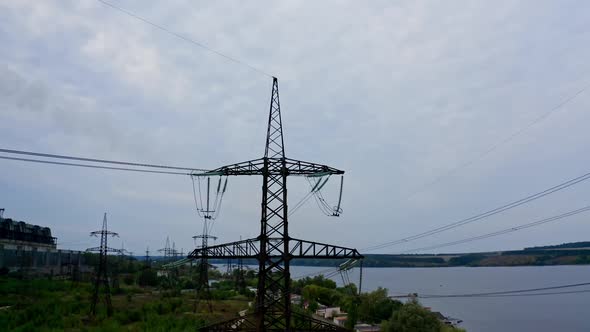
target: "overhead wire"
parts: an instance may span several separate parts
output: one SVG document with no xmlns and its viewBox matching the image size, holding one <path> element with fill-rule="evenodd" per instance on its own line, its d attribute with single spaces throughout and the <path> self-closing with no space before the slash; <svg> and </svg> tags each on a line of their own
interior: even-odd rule
<svg viewBox="0 0 590 332">
<path fill-rule="evenodd" d="M 555 292 L 533 293 L 517 294 L 495 295 L 484 296 L 480 296 L 480 298 L 501 297 L 522 297 L 539 296 L 556 295 L 573 294 L 586 293 L 590 293 L 590 288 L 585 290 L 567 291 Z"/>
<path fill-rule="evenodd" d="M 455 294 L 426 294 L 422 295 L 418 294 L 419 297 L 426 298 L 442 298 L 465 297 L 483 297 L 503 295 L 507 295 L 538 292 L 541 291 L 561 289 L 581 287 L 582 286 L 589 286 L 590 282 L 585 282 L 583 283 L 570 284 L 555 286 L 543 287 L 526 289 L 512 290 L 503 291 L 487 292 L 477 293 Z"/>
<path fill-rule="evenodd" d="M 270 74 L 245 62 L 233 57 L 216 50 L 202 43 L 183 35 L 173 31 L 163 26 L 145 18 L 134 13 L 127 9 L 125 9 L 110 2 L 103 0 L 96 0 L 104 5 L 109 7 L 142 22 L 184 41 L 199 47 L 209 52 L 217 55 L 237 64 L 244 66 L 258 73 L 268 77 L 274 77 Z"/>
<path fill-rule="evenodd" d="M 371 251 L 408 242 L 436 234 L 484 219 L 500 213 L 528 203 L 572 186 L 576 184 L 590 179 L 590 172 L 583 175 L 569 180 L 544 190 L 493 209 L 461 220 L 420 233 L 407 237 L 392 241 L 387 242 L 361 249 L 365 251 Z"/>
<path fill-rule="evenodd" d="M 204 169 L 175 166 L 132 162 L 111 160 L 93 158 L 81 157 L 58 154 L 53 154 L 36 152 L 19 150 L 11 149 L 0 148 L 1 153 L 24 155 L 39 157 L 58 159 L 74 160 L 79 161 L 98 163 L 116 164 L 121 165 L 142 167 L 149 168 L 154 168 L 173 169 L 177 170 L 198 171 L 209 171 Z"/>
<path fill-rule="evenodd" d="M 299 202 L 294 205 L 294 207 L 289 210 L 288 216 L 290 216 L 294 213 L 306 203 L 312 196 L 318 188 L 322 180 L 322 177 L 318 178 L 317 182 L 316 183 L 312 183 L 308 176 L 306 179 L 310 185 L 311 189 Z M 324 183 L 327 182 L 327 178 Z"/>
<path fill-rule="evenodd" d="M 227 189 L 228 177 L 226 176 L 225 180 L 221 194 L 218 205 L 216 208 L 214 218 L 212 219 L 216 220 L 219 215 L 221 211 L 222 204 L 226 189 Z"/>
<path fill-rule="evenodd" d="M 585 207 L 567 212 L 562 214 L 546 218 L 533 222 L 528 223 L 512 227 L 498 231 L 489 233 L 482 235 L 467 238 L 460 240 L 445 243 L 436 245 L 429 246 L 413 249 L 403 251 L 402 253 L 407 253 L 428 250 L 440 248 L 455 245 L 488 238 L 510 233 L 524 229 L 533 227 L 545 224 L 551 222 L 559 220 L 582 213 L 590 211 L 590 205 Z"/>
<path fill-rule="evenodd" d="M 295 280 L 297 280 L 305 278 L 319 275 L 323 275 L 329 273 L 331 273 L 339 269 L 338 268 L 338 267 L 335 268 L 333 267 L 319 271 L 313 272 L 299 276 L 292 278 Z"/>
<path fill-rule="evenodd" d="M 197 201 L 197 197 L 195 185 L 195 181 L 193 176 L 191 176 L 192 185 L 194 201 L 195 205 L 195 207 L 200 218 L 202 218 L 203 217 L 200 211 L 199 206 Z"/>
<path fill-rule="evenodd" d="M 318 181 L 314 183 L 313 180 L 308 177 L 306 178 L 309 184 L 312 189 L 312 193 L 317 205 L 321 212 L 328 216 L 332 216 L 332 210 L 323 197 L 321 193 L 321 189 L 325 186 L 328 181 L 330 177 L 329 175 L 323 182 L 321 177 L 316 180 Z"/>
<path fill-rule="evenodd" d="M 402 292 L 398 292 L 399 295 L 390 296 L 391 298 L 414 297 L 426 299 L 447 298 L 474 298 L 478 297 L 482 298 L 501 297 L 513 297 L 536 296 L 585 293 L 590 292 L 590 289 L 556 292 L 545 292 L 545 291 L 580 287 L 585 286 L 590 286 L 590 282 L 584 282 L 582 283 L 578 283 L 554 286 L 541 287 L 524 289 L 511 290 L 487 292 L 455 294 L 433 294 L 407 293 L 404 296 Z M 319 275 L 323 275 L 325 278 L 330 279 L 335 277 L 342 271 L 337 267 L 323 270 L 311 273 L 294 278 L 296 280 Z M 348 283 L 344 280 L 351 280 L 341 275 L 344 285 Z"/>
<path fill-rule="evenodd" d="M 526 131 L 544 120 L 556 111 L 560 109 L 577 97 L 589 88 L 590 84 L 587 84 L 573 94 L 567 97 L 558 104 L 536 118 L 525 126 L 519 129 L 507 137 L 495 143 L 482 153 L 475 157 L 449 170 L 438 176 L 433 180 L 424 184 L 403 199 L 401 201 L 406 201 L 411 199 L 449 176 L 455 173 L 459 170 L 467 167 L 483 159 L 487 156 L 495 151 L 501 146 L 511 141 L 522 134 Z"/>
<path fill-rule="evenodd" d="M 50 164 L 64 166 L 71 166 L 87 168 L 101 169 L 123 171 L 129 171 L 147 173 L 165 174 L 172 175 L 184 175 L 182 176 L 190 175 L 190 173 L 175 172 L 169 171 L 164 171 L 150 170 L 130 168 L 118 167 L 103 166 L 84 164 L 74 163 L 60 162 L 48 160 L 33 159 L 27 158 L 21 158 L 4 156 L 0 156 L 0 159 L 19 161 L 30 162 L 35 163 Z"/>
</svg>

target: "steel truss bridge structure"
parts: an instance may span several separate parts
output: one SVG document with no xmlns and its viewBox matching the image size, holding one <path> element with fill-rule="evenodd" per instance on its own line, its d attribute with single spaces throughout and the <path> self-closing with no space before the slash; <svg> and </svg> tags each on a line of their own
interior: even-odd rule
<svg viewBox="0 0 590 332">
<path fill-rule="evenodd" d="M 342 170 L 320 164 L 286 158 L 285 154 L 277 78 L 273 77 L 273 81 L 264 157 L 221 167 L 214 170 L 191 174 L 195 176 L 262 176 L 262 208 L 260 224 L 260 233 L 257 238 L 196 249 L 187 256 L 192 259 L 213 258 L 238 259 L 255 258 L 259 265 L 257 292 L 253 314 L 209 326 L 201 330 L 206 331 L 348 331 L 341 327 L 292 311 L 291 304 L 291 285 L 290 264 L 291 260 L 301 258 L 328 259 L 363 259 L 362 255 L 355 249 L 290 238 L 289 231 L 287 197 L 287 177 L 292 176 L 321 177 L 322 176 L 344 174 Z"/>
</svg>

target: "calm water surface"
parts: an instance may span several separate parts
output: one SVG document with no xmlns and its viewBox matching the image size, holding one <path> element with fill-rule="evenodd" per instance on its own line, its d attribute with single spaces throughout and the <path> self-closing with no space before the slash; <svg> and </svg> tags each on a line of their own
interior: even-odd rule
<svg viewBox="0 0 590 332">
<path fill-rule="evenodd" d="M 365 268 L 363 272 L 363 291 L 372 290 L 380 286 L 388 289 L 390 295 L 405 294 L 412 292 L 424 294 L 443 294 L 474 293 L 524 289 L 590 282 L 590 266 L 553 266 L 549 267 L 487 267 L 471 268 L 467 267 L 447 268 Z M 520 332 L 525 331 L 546 332 L 569 331 L 590 331 L 590 293 L 540 296 L 420 299 L 422 304 L 453 318 L 458 318 L 464 321 L 461 326 L 471 332 Z M 293 277 L 327 269 L 325 267 L 307 267 L 291 266 Z M 358 268 L 350 273 L 352 282 L 358 283 Z M 590 289 L 590 286 L 568 289 L 563 291 Z M 342 283 L 338 276 L 333 278 L 336 282 Z"/>
</svg>

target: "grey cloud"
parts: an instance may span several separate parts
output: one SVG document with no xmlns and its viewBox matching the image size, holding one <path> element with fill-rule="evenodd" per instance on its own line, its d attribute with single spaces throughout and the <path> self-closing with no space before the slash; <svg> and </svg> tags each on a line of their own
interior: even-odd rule
<svg viewBox="0 0 590 332">
<path fill-rule="evenodd" d="M 587 22 L 588 4 L 582 1 L 550 2 L 428 2 L 251 2 L 237 6 L 234 2 L 155 2 L 148 6 L 130 0 L 118 4 L 208 45 L 279 76 L 288 154 L 294 157 L 328 163 L 347 170 L 344 215 L 338 221 L 323 219 L 311 204 L 294 216 L 293 228 L 298 236 L 362 247 L 426 230 L 488 208 L 581 172 L 588 160 L 579 153 L 588 137 L 583 128 L 587 96 L 492 155 L 408 200 L 403 199 L 424 183 L 483 152 L 580 88 L 590 73 Z M 271 80 L 92 2 L 13 2 L 1 14 L 0 37 L 5 72 L 0 78 L 0 129 L 9 121 L 20 127 L 33 127 L 47 141 L 35 143 L 30 149 L 69 151 L 87 155 L 212 167 L 261 155 Z M 27 179 L 13 164 L 1 164 L 0 182 L 23 188 L 21 194 L 7 200 L 18 213 L 26 214 L 24 197 L 44 198 L 44 192 L 64 189 L 64 199 L 80 200 L 75 211 L 54 212 L 54 224 L 106 207 L 112 210 L 122 233 L 135 232 L 153 247 L 167 232 L 184 248 L 192 243 L 186 231 L 201 229 L 190 205 L 191 194 L 189 180 L 56 171 L 53 179 L 45 179 L 48 188 L 30 189 L 39 174 Z M 232 179 L 223 216 L 215 230 L 228 241 L 250 233 L 259 216 L 259 183 L 252 179 Z M 576 191 L 471 228 L 423 241 L 429 245 L 503 226 L 581 203 L 585 187 Z M 483 250 L 549 241 L 548 235 L 521 236 L 501 246 L 492 242 L 471 243 L 458 250 Z M 8 146 L 22 144 L 26 132 L 11 131 L 2 138 Z M 576 239 L 585 226 L 560 231 L 563 241 Z M 305 194 L 306 186 L 293 180 L 292 203 Z M 56 205 L 65 204 L 52 197 Z"/>
</svg>

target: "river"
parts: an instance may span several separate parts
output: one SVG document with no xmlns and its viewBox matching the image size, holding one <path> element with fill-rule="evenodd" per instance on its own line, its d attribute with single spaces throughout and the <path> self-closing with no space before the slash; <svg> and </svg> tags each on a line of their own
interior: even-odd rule
<svg viewBox="0 0 590 332">
<path fill-rule="evenodd" d="M 390 295 L 414 293 L 423 294 L 462 294 L 527 289 L 590 282 L 590 266 L 545 266 L 541 267 L 484 267 L 422 268 L 364 268 L 363 273 L 363 291 L 373 290 L 379 287 L 387 288 Z M 579 331 L 590 331 L 590 293 L 539 296 L 481 297 L 419 299 L 422 304 L 451 317 L 463 320 L 460 326 L 471 332 L 515 332 L 532 331 L 536 332 Z M 295 277 L 324 270 L 327 267 L 311 267 L 291 266 L 292 276 Z M 350 280 L 358 285 L 358 268 L 350 272 Z M 590 286 L 551 291 L 588 290 Z M 342 284 L 342 278 L 338 275 L 333 278 L 337 283 Z"/>
</svg>

